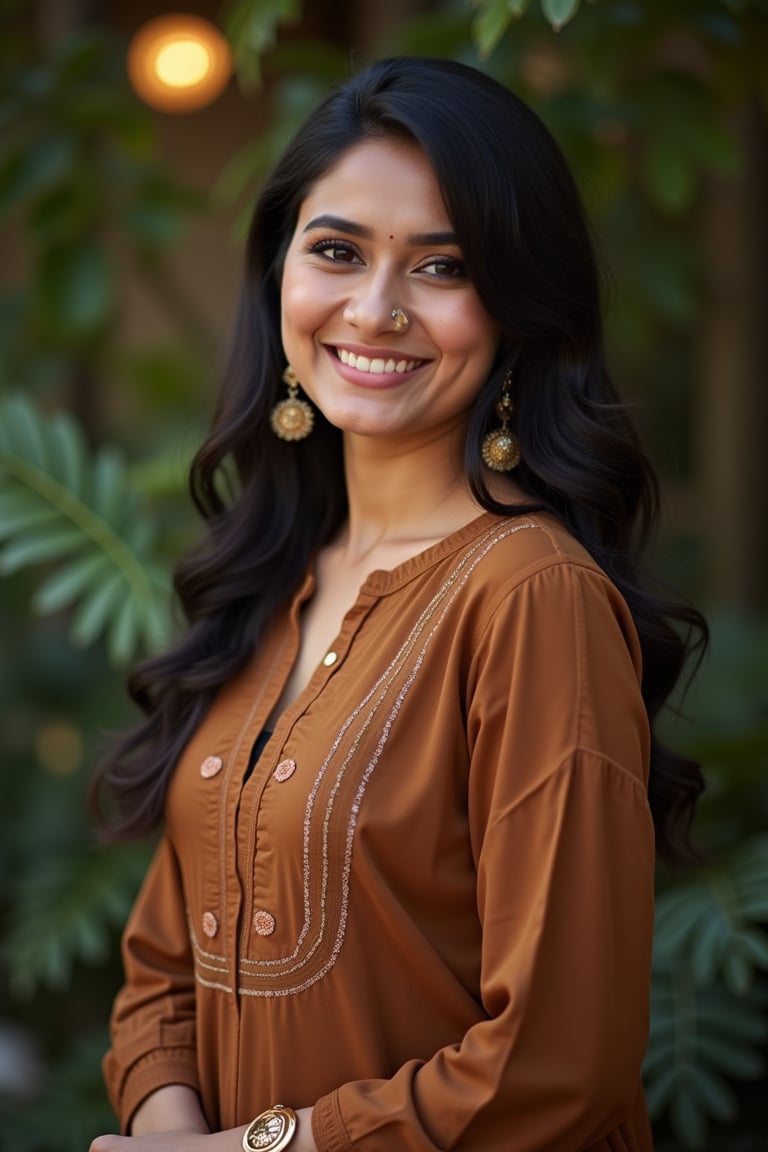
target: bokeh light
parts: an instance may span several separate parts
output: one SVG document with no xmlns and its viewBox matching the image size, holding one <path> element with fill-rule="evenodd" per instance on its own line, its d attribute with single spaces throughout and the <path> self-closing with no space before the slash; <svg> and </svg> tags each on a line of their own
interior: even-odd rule
<svg viewBox="0 0 768 1152">
<path fill-rule="evenodd" d="M 149 105 L 165 112 L 176 113 L 192 112 L 212 103 L 221 93 L 229 80 L 232 69 L 230 49 L 223 35 L 207 20 L 186 14 L 169 14 L 150 21 L 142 26 L 131 41 L 128 53 L 128 73 L 132 84 L 138 95 Z"/>
</svg>

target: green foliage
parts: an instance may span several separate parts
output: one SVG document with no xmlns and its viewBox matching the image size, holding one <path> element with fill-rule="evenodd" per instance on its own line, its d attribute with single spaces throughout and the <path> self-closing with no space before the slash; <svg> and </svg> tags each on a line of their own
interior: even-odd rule
<svg viewBox="0 0 768 1152">
<path fill-rule="evenodd" d="M 656 915 L 656 940 L 659 962 L 664 967 L 685 964 L 695 985 L 707 986 L 719 976 L 733 995 L 742 995 L 750 990 L 757 967 L 768 971 L 768 936 L 761 926 L 768 923 L 768 837 L 755 837 L 715 870 L 704 872 L 694 880 L 664 892 L 658 901 Z"/>
<path fill-rule="evenodd" d="M 529 0 L 474 0 L 474 7 L 478 10 L 473 26 L 473 36 L 481 56 L 485 58 L 491 54 L 509 27 L 512 21 L 524 15 L 529 5 Z M 578 12 L 582 0 L 540 0 L 541 11 L 556 33 L 565 26 Z"/>
<path fill-rule="evenodd" d="M 152 282 L 164 252 L 180 239 L 184 217 L 201 208 L 200 198 L 157 163 L 152 120 L 127 87 L 122 45 L 105 32 L 90 28 L 59 39 L 44 58 L 31 44 L 0 35 L 0 225 L 24 230 L 24 267 L 0 295 L 0 380 L 21 387 L 55 387 L 75 374 L 104 373 L 110 328 L 116 316 L 119 255 L 113 243 L 117 234 L 132 252 L 138 269 Z"/>
<path fill-rule="evenodd" d="M 739 1114 L 737 1098 L 729 1082 L 759 1078 L 766 1073 L 765 1047 L 768 1040 L 768 1016 L 763 996 L 757 994 L 756 971 L 768 969 L 768 837 L 757 836 L 727 858 L 688 881 L 665 889 L 658 898 L 655 927 L 651 1032 L 644 1069 L 649 1108 L 654 1119 L 668 1110 L 672 1127 L 682 1147 L 694 1149 L 705 1147 L 709 1120 L 732 1122 Z"/>
<path fill-rule="evenodd" d="M 2 957 L 9 974 L 11 991 L 18 996 L 30 996 L 41 983 L 60 990 L 68 986 L 75 963 L 96 965 L 105 961 L 112 946 L 115 932 L 122 929 L 147 864 L 146 854 L 131 846 L 95 847 L 81 836 L 50 848 L 25 861 L 26 868 L 10 883 L 8 894 L 13 908 Z"/>
<path fill-rule="evenodd" d="M 709 1122 L 733 1123 L 739 1116 L 738 1099 L 731 1082 L 741 1080 L 756 1080 L 765 1075 L 766 1066 L 764 1052 L 768 1031 L 765 1011 L 758 1012 L 756 1000 L 739 997 L 717 984 L 702 990 L 695 987 L 688 972 L 682 966 L 673 970 L 655 969 L 652 987 L 650 1040 L 644 1068 L 648 1106 L 653 1119 L 668 1111 L 672 1129 L 681 1149 L 701 1149 L 707 1147 Z"/>
<path fill-rule="evenodd" d="M 261 82 L 261 63 L 264 53 L 274 48 L 278 29 L 283 25 L 296 22 L 300 18 L 302 10 L 301 0 L 230 0 L 224 19 L 225 30 L 232 47 L 239 81 L 246 91 L 258 88 Z"/>
<path fill-rule="evenodd" d="M 164 646 L 170 634 L 168 566 L 156 556 L 154 527 L 131 487 L 119 452 L 107 447 L 89 455 L 81 431 L 72 418 L 62 413 L 47 418 L 39 414 L 29 401 L 17 396 L 0 403 L 0 542 L 0 573 L 7 574 L 32 565 L 57 565 L 48 571 L 33 600 L 37 612 L 46 613 L 77 605 L 71 621 L 71 638 L 78 647 L 90 643 L 105 633 L 113 662 L 122 664 L 133 658 L 142 644 L 151 650 Z"/>
</svg>

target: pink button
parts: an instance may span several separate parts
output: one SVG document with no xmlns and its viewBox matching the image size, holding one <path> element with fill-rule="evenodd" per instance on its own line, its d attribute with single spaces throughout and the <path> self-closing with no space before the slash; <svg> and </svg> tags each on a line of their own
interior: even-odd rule
<svg viewBox="0 0 768 1152">
<path fill-rule="evenodd" d="M 207 778 L 213 777 L 219 773 L 223 766 L 223 760 L 217 756 L 209 756 L 200 764 L 200 773 L 202 777 Z"/>
<path fill-rule="evenodd" d="M 265 936 L 272 934 L 275 929 L 275 919 L 270 913 L 265 910 L 257 910 L 253 917 L 253 924 L 258 935 Z"/>
<path fill-rule="evenodd" d="M 278 782 L 283 782 L 287 780 L 293 775 L 296 770 L 296 762 L 292 759 L 287 759 L 280 762 L 274 771 L 273 775 Z"/>
<path fill-rule="evenodd" d="M 211 938 L 215 937 L 218 931 L 219 925 L 216 917 L 212 912 L 208 911 L 204 913 L 202 920 L 202 926 L 204 934 L 208 937 Z"/>
</svg>

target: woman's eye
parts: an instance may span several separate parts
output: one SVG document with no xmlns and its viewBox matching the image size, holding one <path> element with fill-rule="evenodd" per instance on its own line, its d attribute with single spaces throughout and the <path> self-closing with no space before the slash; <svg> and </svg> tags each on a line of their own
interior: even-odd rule
<svg viewBox="0 0 768 1152">
<path fill-rule="evenodd" d="M 432 259 L 421 266 L 420 271 L 425 272 L 429 275 L 439 279 L 453 279 L 466 278 L 466 267 L 462 261 L 454 258 L 444 257 Z"/>
<path fill-rule="evenodd" d="M 338 263 L 353 263 L 357 258 L 357 254 L 354 248 L 347 244 L 336 241 L 322 240 L 312 244 L 309 249 L 310 253 L 318 255 L 331 262 Z"/>
</svg>

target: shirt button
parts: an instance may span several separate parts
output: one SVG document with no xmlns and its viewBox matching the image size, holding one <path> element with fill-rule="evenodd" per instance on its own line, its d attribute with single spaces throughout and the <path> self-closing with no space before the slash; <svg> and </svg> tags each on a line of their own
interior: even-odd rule
<svg viewBox="0 0 768 1152">
<path fill-rule="evenodd" d="M 253 924 L 258 935 L 265 936 L 271 935 L 275 929 L 275 919 L 267 910 L 257 910 L 253 917 Z"/>
<path fill-rule="evenodd" d="M 338 657 L 336 651 L 331 650 L 326 653 L 323 659 L 323 663 L 326 667 L 330 667 L 337 661 Z"/>
<path fill-rule="evenodd" d="M 219 926 L 216 916 L 212 912 L 208 911 L 204 913 L 202 920 L 202 926 L 204 934 L 211 939 L 217 934 Z"/>
<path fill-rule="evenodd" d="M 287 759 L 280 762 L 274 771 L 273 775 L 278 782 L 283 782 L 289 779 L 294 773 L 296 769 L 296 762 L 292 759 Z"/>
<path fill-rule="evenodd" d="M 209 756 L 200 764 L 200 773 L 203 778 L 209 778 L 213 777 L 219 773 L 223 766 L 223 760 L 217 756 Z"/>
</svg>

